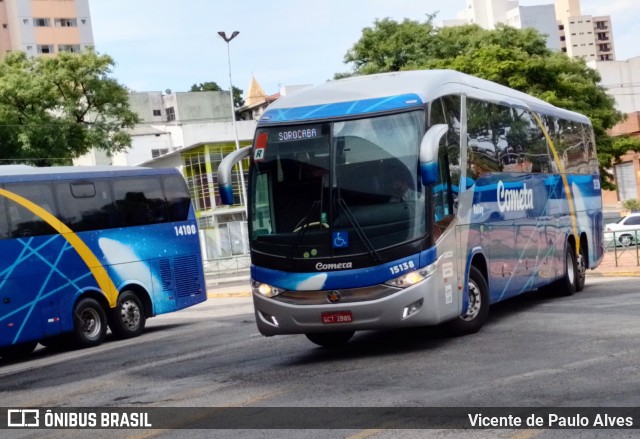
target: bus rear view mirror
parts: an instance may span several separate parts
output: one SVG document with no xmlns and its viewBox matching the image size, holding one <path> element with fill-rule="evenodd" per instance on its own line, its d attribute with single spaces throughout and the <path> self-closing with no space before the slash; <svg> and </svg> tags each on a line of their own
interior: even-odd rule
<svg viewBox="0 0 640 439">
<path fill-rule="evenodd" d="M 218 181 L 220 194 L 222 203 L 226 205 L 234 205 L 234 200 L 232 182 L 232 170 L 237 163 L 249 156 L 251 150 L 251 146 L 248 146 L 235 151 L 227 155 L 220 163 L 218 170 Z"/>
<path fill-rule="evenodd" d="M 437 182 L 438 178 L 438 153 L 440 140 L 445 135 L 448 130 L 448 125 L 444 124 L 438 124 L 431 127 L 423 137 L 420 147 L 420 169 L 422 184 L 426 186 Z"/>
</svg>

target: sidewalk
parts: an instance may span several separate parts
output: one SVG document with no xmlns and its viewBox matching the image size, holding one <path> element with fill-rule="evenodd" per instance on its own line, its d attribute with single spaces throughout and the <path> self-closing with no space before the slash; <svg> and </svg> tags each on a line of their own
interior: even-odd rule
<svg viewBox="0 0 640 439">
<path fill-rule="evenodd" d="M 240 297 L 251 297 L 251 291 L 249 273 L 230 276 L 220 276 L 206 275 L 207 298 Z"/>
<path fill-rule="evenodd" d="M 617 253 L 611 250 L 606 252 L 602 261 L 596 269 L 592 270 L 587 270 L 587 276 L 608 276 L 612 277 L 619 276 L 636 276 L 640 277 L 640 267 L 639 265 L 640 253 L 637 253 L 635 247 L 631 247 L 627 249 L 618 248 Z"/>
</svg>

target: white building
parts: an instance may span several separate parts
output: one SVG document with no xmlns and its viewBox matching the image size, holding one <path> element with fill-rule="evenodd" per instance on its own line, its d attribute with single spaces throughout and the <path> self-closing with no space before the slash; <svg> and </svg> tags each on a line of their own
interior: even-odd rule
<svg viewBox="0 0 640 439">
<path fill-rule="evenodd" d="M 547 47 L 552 50 L 557 51 L 561 51 L 561 45 L 559 29 L 555 14 L 555 9 L 553 3 L 548 5 L 526 6 L 517 6 L 507 12 L 506 23 L 511 26 L 520 29 L 529 28 L 533 28 L 537 30 L 542 34 L 547 36 Z"/>
<path fill-rule="evenodd" d="M 598 61 L 594 60 L 587 62 L 588 66 L 597 70 L 601 77 L 600 85 L 606 89 L 608 94 L 616 99 L 616 109 L 627 114 L 640 111 L 640 56 L 624 61 Z"/>
<path fill-rule="evenodd" d="M 460 12 L 457 19 L 443 21 L 442 26 L 452 26 L 475 23 L 486 29 L 494 29 L 498 23 L 503 23 L 518 28 L 535 28 L 542 34 L 547 36 L 547 47 L 566 53 L 571 57 L 580 57 L 586 60 L 615 60 L 615 52 L 611 21 L 610 16 L 601 16 L 597 17 L 581 14 L 579 0 L 556 0 L 554 4 L 544 4 L 533 6 L 520 6 L 518 0 L 467 0 L 467 6 L 465 10 Z"/>
</svg>

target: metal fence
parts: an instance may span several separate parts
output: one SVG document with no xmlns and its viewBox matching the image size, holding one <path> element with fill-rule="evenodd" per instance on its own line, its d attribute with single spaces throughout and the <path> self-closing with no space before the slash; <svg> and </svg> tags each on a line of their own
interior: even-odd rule
<svg viewBox="0 0 640 439">
<path fill-rule="evenodd" d="M 205 274 L 209 276 L 222 277 L 239 276 L 248 275 L 250 268 L 250 255 L 241 255 L 232 257 L 207 260 L 203 261 Z"/>
<path fill-rule="evenodd" d="M 611 255 L 614 259 L 616 267 L 623 265 L 627 265 L 635 263 L 636 266 L 640 266 L 640 257 L 639 234 L 640 230 L 626 230 L 628 231 L 605 232 L 605 236 L 611 235 L 610 237 L 604 241 L 606 254 L 605 257 Z"/>
</svg>

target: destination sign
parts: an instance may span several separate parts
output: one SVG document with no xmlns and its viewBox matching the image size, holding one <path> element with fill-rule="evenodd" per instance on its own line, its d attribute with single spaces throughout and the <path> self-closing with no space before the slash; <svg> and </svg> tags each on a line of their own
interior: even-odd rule
<svg viewBox="0 0 640 439">
<path fill-rule="evenodd" d="M 318 125 L 312 126 L 293 128 L 288 128 L 282 129 L 277 131 L 277 141 L 282 142 L 294 141 L 298 141 L 317 138 L 322 137 L 321 127 Z"/>
</svg>

